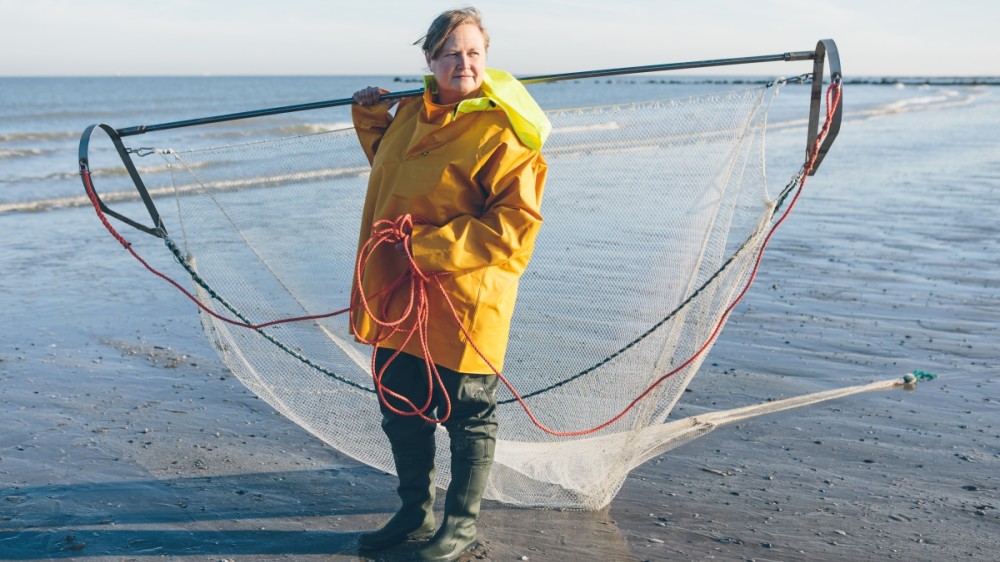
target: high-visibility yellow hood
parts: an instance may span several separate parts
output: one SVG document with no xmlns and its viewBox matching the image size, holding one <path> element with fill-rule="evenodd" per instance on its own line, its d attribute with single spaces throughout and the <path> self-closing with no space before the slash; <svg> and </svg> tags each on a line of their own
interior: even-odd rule
<svg viewBox="0 0 1000 562">
<path fill-rule="evenodd" d="M 551 130 L 551 124 L 544 112 L 527 91 L 522 83 L 510 74 L 502 70 L 486 68 L 480 97 L 464 100 L 458 104 L 456 111 L 461 112 L 484 111 L 498 107 L 505 112 L 517 136 L 525 146 L 537 150 L 541 149 Z M 425 88 L 432 91 L 437 88 L 432 75 L 424 76 Z"/>
</svg>

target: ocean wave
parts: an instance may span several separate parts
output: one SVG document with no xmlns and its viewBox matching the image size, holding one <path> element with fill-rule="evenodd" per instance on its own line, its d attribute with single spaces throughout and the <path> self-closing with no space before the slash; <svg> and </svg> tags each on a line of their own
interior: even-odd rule
<svg viewBox="0 0 1000 562">
<path fill-rule="evenodd" d="M 135 166 L 141 177 L 151 176 L 155 175 L 169 173 L 176 165 L 166 162 L 162 164 L 143 166 Z M 123 177 L 128 175 L 127 169 L 122 165 L 91 168 L 91 174 L 95 177 L 107 176 L 110 177 Z M 185 167 L 191 169 L 198 169 L 211 164 L 207 162 L 199 162 L 191 164 L 185 164 Z M 78 175 L 77 171 L 72 175 Z"/>
<path fill-rule="evenodd" d="M 281 127 L 277 129 L 281 134 L 290 135 L 306 135 L 323 133 L 354 128 L 353 123 L 347 122 L 336 122 L 327 124 L 318 124 L 306 123 Z"/>
<path fill-rule="evenodd" d="M 955 90 L 949 89 L 939 91 L 934 95 L 914 97 L 896 100 L 880 105 L 844 113 L 846 118 L 860 118 L 864 119 L 921 111 L 937 110 L 966 105 L 985 95 L 985 91 L 978 89 Z"/>
<path fill-rule="evenodd" d="M 29 149 L 0 149 L 0 160 L 20 158 L 35 157 L 53 154 L 56 151 L 48 150 L 43 150 L 35 148 Z"/>
<path fill-rule="evenodd" d="M 366 166 L 335 168 L 288 173 L 264 177 L 223 180 L 201 183 L 191 183 L 183 185 L 151 188 L 147 190 L 150 196 L 155 199 L 171 196 L 203 193 L 208 191 L 221 192 L 228 192 L 246 189 L 273 188 L 292 183 L 308 182 L 349 177 L 362 177 L 370 173 L 370 167 Z M 93 205 L 87 195 L 65 196 L 5 203 L 0 203 L 0 214 L 20 212 L 39 212 L 66 208 L 83 207 Z M 139 201 L 141 196 L 136 189 L 115 191 L 99 192 L 101 200 L 106 204 Z M 100 185 L 96 173 L 92 172 L 95 178 L 95 184 Z"/>
<path fill-rule="evenodd" d="M 204 134 L 204 138 L 219 138 L 223 139 L 257 137 L 264 138 L 279 136 L 298 136 L 324 133 L 353 128 L 353 124 L 345 122 L 335 122 L 333 123 L 307 123 L 284 125 L 267 128 L 235 128 L 217 131 L 212 131 Z"/>
<path fill-rule="evenodd" d="M 78 169 L 63 169 L 46 174 L 34 176 L 22 176 L 0 179 L 0 184 L 30 183 L 58 181 L 73 178 L 78 178 L 80 173 Z M 128 170 L 122 165 L 91 168 L 91 175 L 96 178 L 115 178 L 128 177 Z M 141 177 L 152 177 L 170 172 L 171 164 L 166 164 L 136 167 Z M 197 169 L 203 167 L 208 163 L 195 163 L 186 166 L 190 169 Z M 4 157 L 1 150 L 0 158 Z"/>
<path fill-rule="evenodd" d="M 32 132 L 0 133 L 0 143 L 5 143 L 27 141 L 47 141 L 56 140 L 75 139 L 79 137 L 80 132 L 70 131 L 60 131 L 48 132 L 34 131 Z"/>
<path fill-rule="evenodd" d="M 854 109 L 849 104 L 845 109 L 843 115 L 844 120 L 859 119 L 863 120 L 921 111 L 932 111 L 951 108 L 971 104 L 987 93 L 983 90 L 977 89 L 958 90 L 948 89 L 936 91 L 934 95 L 927 95 L 898 99 L 869 107 Z M 808 121 L 807 117 L 794 117 L 781 119 L 769 120 L 767 129 L 774 130 L 807 126 Z M 921 86 L 917 86 L 920 91 L 925 89 Z"/>
<path fill-rule="evenodd" d="M 579 126 L 574 126 L 554 127 L 551 132 L 554 134 L 567 134 L 597 131 L 617 130 L 621 128 L 620 124 L 615 121 L 606 121 L 608 122 Z"/>
<path fill-rule="evenodd" d="M 37 212 L 68 208 L 93 206 L 89 196 L 84 195 L 64 196 L 0 204 L 0 214 L 18 212 Z M 107 204 L 122 202 L 140 201 L 139 191 L 133 190 L 100 193 L 100 199 Z M 151 197 L 156 198 L 172 195 L 175 191 L 171 186 L 147 190 Z"/>
<path fill-rule="evenodd" d="M 52 172 L 47 174 L 36 176 L 17 176 L 6 178 L 0 178 L 0 184 L 22 184 L 54 181 L 65 180 L 79 175 L 79 171 L 75 171 L 61 170 L 63 171 Z"/>
<path fill-rule="evenodd" d="M 0 214 L 20 212 L 41 212 L 63 208 L 80 207 L 86 206 L 92 204 L 87 196 L 69 196 L 67 197 L 59 197 L 20 202 L 0 203 Z M 138 193 L 135 198 L 138 199 Z"/>
<path fill-rule="evenodd" d="M 941 104 L 941 103 L 953 100 L 958 93 L 954 91 L 944 92 L 940 95 L 928 96 L 902 99 L 886 104 L 879 109 L 888 113 L 902 113 L 912 108 L 924 107 Z"/>
</svg>

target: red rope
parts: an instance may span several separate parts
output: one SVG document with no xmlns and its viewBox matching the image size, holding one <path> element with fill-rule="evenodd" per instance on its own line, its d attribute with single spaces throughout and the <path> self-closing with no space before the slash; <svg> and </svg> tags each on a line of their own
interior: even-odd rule
<svg viewBox="0 0 1000 562">
<path fill-rule="evenodd" d="M 564 437 L 581 436 L 597 432 L 617 422 L 665 381 L 686 368 L 703 355 L 715 340 L 732 311 L 745 296 L 757 275 L 764 252 L 776 230 L 786 219 L 795 205 L 817 158 L 821 146 L 827 135 L 840 99 L 840 81 L 833 81 L 826 93 L 826 120 L 817 137 L 804 166 L 798 189 L 786 209 L 769 231 L 757 253 L 750 276 L 739 294 L 725 310 L 708 338 L 694 354 L 678 366 L 656 380 L 614 417 L 592 428 L 574 431 L 557 431 L 541 423 L 507 378 L 492 364 L 471 338 L 441 281 L 447 272 L 424 274 L 413 258 L 410 241 L 414 224 L 427 224 L 424 220 L 404 214 L 395 220 L 379 220 L 372 226 L 372 235 L 359 250 L 355 269 L 356 281 L 352 301 L 360 302 L 360 306 L 377 327 L 374 338 L 366 339 L 355 333 L 359 341 L 373 346 L 371 372 L 379 400 L 392 412 L 404 416 L 418 416 L 431 423 L 443 423 L 450 417 L 451 405 L 447 392 L 440 393 L 445 397 L 445 412 L 438 418 L 432 418 L 426 413 L 432 402 L 435 387 L 445 389 L 429 348 L 428 339 L 429 314 L 428 285 L 432 284 L 441 294 L 453 317 L 468 342 L 513 395 L 535 425 L 549 434 Z M 385 387 L 381 382 L 387 368 L 401 353 L 398 349 L 380 369 L 376 369 L 375 356 L 379 344 L 396 334 L 405 334 L 400 349 L 417 336 L 427 369 L 428 397 L 420 408 L 407 398 Z M 226 318 L 209 309 L 180 284 L 151 266 L 136 253 L 129 242 L 112 227 L 100 208 L 87 167 L 81 165 L 81 174 L 92 203 L 106 229 L 146 268 L 178 289 L 210 315 L 232 325 L 256 329 L 283 323 L 326 318 L 348 312 L 353 331 L 356 307 L 350 307 L 332 313 L 284 319 L 258 324 L 251 324 Z M 361 288 L 361 281 L 370 258 L 379 247 L 387 244 L 406 255 L 408 270 L 388 287 L 369 297 Z M 409 292 L 403 312 L 396 319 L 387 318 L 389 305 L 405 286 Z M 373 310 L 370 302 L 381 296 L 386 296 L 378 313 Z M 388 402 L 387 396 L 402 401 L 409 409 L 396 408 Z"/>
<path fill-rule="evenodd" d="M 377 327 L 374 337 L 367 339 L 354 331 L 356 306 L 350 309 L 350 324 L 358 340 L 373 347 L 371 363 L 371 373 L 380 401 L 391 411 L 400 416 L 418 416 L 431 423 L 444 423 L 451 415 L 451 402 L 447 392 L 442 392 L 445 402 L 445 410 L 440 418 L 432 418 L 426 414 L 432 403 L 435 386 L 444 389 L 444 385 L 428 345 L 429 308 L 427 292 L 427 283 L 434 279 L 440 288 L 439 277 L 446 275 L 444 271 L 425 276 L 413 258 L 411 240 L 413 224 L 428 224 L 425 220 L 406 214 L 394 220 L 379 220 L 372 225 L 372 236 L 363 244 L 358 253 L 355 272 L 355 287 L 351 302 L 360 302 L 360 306 Z M 428 394 L 424 404 L 418 407 L 408 398 L 382 385 L 382 379 L 389 366 L 401 353 L 398 349 L 380 369 L 376 368 L 375 356 L 379 345 L 397 333 L 406 334 L 400 347 L 405 347 L 417 335 L 427 371 Z M 408 270 L 378 295 L 387 295 L 378 314 L 371 309 L 370 299 L 362 290 L 362 281 L 369 259 L 379 247 L 388 244 L 396 251 L 405 254 L 408 262 Z M 395 296 L 404 286 L 409 286 L 409 294 L 404 309 L 397 319 L 387 319 L 388 309 Z M 405 403 L 410 410 L 397 408 L 388 402 L 386 394 Z M 465 329 L 456 314 L 456 322 Z"/>
</svg>

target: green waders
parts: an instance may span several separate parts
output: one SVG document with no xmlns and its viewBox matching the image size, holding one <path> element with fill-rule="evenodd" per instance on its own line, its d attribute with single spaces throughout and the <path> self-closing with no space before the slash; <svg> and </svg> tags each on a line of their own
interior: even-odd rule
<svg viewBox="0 0 1000 562">
<path fill-rule="evenodd" d="M 388 548 L 409 540 L 417 540 L 429 538 L 435 531 L 435 522 L 433 507 L 436 488 L 434 482 L 435 467 L 434 462 L 434 433 L 424 433 L 405 438 L 397 434 L 394 438 L 390 438 L 394 460 L 399 482 L 397 492 L 402 502 L 401 508 L 383 527 L 375 531 L 364 533 L 359 536 L 358 542 L 363 549 L 378 550 Z"/>
<path fill-rule="evenodd" d="M 450 436 L 452 478 L 447 491 L 443 524 L 431 540 L 418 554 L 423 560 L 442 561 L 454 560 L 476 543 L 477 531 L 475 525 L 493 461 L 497 426 L 495 419 L 495 399 L 499 378 L 491 375 L 467 375 L 439 367 L 439 371 L 451 404 L 451 413 L 444 425 Z M 359 536 L 359 544 L 366 549 L 382 549 L 407 541 L 429 536 L 434 528 L 434 433 L 437 425 L 413 416 L 399 416 L 381 404 L 383 429 L 391 444 L 400 484 L 398 490 L 403 506 L 382 529 Z M 384 373 L 382 383 L 420 406 L 425 403 L 428 391 L 426 367 L 422 358 L 400 353 Z M 434 399 L 426 414 L 431 416 L 444 414 L 444 396 L 440 389 L 435 389 Z M 376 356 L 376 368 L 380 370 L 394 351 L 380 348 Z M 393 406 L 404 411 L 408 408 L 390 396 Z"/>
<path fill-rule="evenodd" d="M 489 433 L 483 432 L 480 437 L 473 433 L 457 440 L 453 433 L 451 444 L 451 481 L 448 488 L 444 508 L 444 520 L 442 525 L 429 543 L 418 552 L 420 558 L 425 561 L 452 561 L 476 543 L 477 531 L 475 524 L 480 511 L 481 498 L 488 482 L 495 446 L 495 423 Z M 495 381 L 496 377 L 490 376 Z"/>
</svg>

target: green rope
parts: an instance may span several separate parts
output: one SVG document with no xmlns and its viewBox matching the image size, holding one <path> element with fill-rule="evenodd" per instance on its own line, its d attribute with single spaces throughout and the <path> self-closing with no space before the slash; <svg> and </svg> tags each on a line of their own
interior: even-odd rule
<svg viewBox="0 0 1000 562">
<path fill-rule="evenodd" d="M 937 375 L 923 371 L 919 370 L 914 370 L 913 372 L 908 374 L 903 377 L 903 382 L 909 385 L 914 384 L 918 381 L 927 381 L 932 380 L 937 378 Z"/>
</svg>

